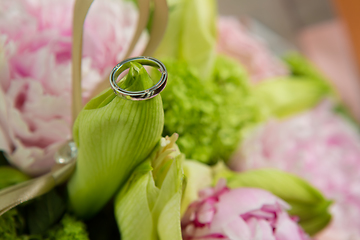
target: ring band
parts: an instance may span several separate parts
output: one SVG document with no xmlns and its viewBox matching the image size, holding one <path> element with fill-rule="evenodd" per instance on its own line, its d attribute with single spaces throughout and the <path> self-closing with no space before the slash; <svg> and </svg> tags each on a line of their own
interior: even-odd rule
<svg viewBox="0 0 360 240">
<path fill-rule="evenodd" d="M 134 100 L 134 101 L 151 99 L 157 95 L 165 88 L 167 81 L 168 74 L 166 68 L 163 63 L 156 59 L 151 57 L 146 57 L 143 56 L 139 57 L 130 58 L 119 63 L 115 66 L 110 75 L 110 83 L 111 87 L 117 95 L 123 98 L 130 100 Z M 161 77 L 159 81 L 155 85 L 148 89 L 140 91 L 127 91 L 119 87 L 116 81 L 120 74 L 127 69 L 130 68 L 130 62 L 136 62 L 141 64 L 158 68 L 161 73 Z"/>
</svg>

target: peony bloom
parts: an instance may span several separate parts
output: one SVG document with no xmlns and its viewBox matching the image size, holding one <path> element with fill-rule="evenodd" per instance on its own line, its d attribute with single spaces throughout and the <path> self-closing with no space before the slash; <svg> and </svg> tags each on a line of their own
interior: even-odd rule
<svg viewBox="0 0 360 240">
<path fill-rule="evenodd" d="M 71 105 L 71 52 L 72 30 L 71 26 L 74 0 L 53 0 L 49 1 L 35 0 L 5 0 L 0 2 L 0 149 L 6 153 L 11 164 L 30 174 L 35 175 L 41 174 L 49 170 L 54 163 L 53 155 L 59 145 L 71 137 L 70 113 Z M 104 0 L 95 2 L 90 10 L 85 24 L 83 54 L 83 78 L 84 98 L 88 97 L 92 89 L 96 87 L 96 84 L 107 76 L 109 72 L 123 57 L 136 27 L 137 13 L 136 7 L 131 2 Z M 144 37 L 138 49 L 144 46 Z"/>
<path fill-rule="evenodd" d="M 250 240 L 254 239 L 279 240 L 305 240 L 309 238 L 297 224 L 294 220 L 290 218 L 286 211 L 289 207 L 285 202 L 265 190 L 252 188 L 238 188 L 230 190 L 225 185 L 225 181 L 220 180 L 216 188 L 212 188 L 206 189 L 200 192 L 200 200 L 191 204 L 182 219 L 183 240 L 207 239 L 212 240 L 219 239 L 230 240 Z"/>
<path fill-rule="evenodd" d="M 283 64 L 280 60 L 276 59 L 261 40 L 251 35 L 237 19 L 233 17 L 220 17 L 218 23 L 218 38 L 217 49 L 219 53 L 222 53 L 232 57 L 239 61 L 247 70 L 254 83 L 268 78 L 288 75 L 288 70 L 285 64 Z"/>
<path fill-rule="evenodd" d="M 245 140 L 241 148 L 241 153 L 230 162 L 232 168 L 239 171 L 256 168 L 273 167 L 296 174 L 304 178 L 314 185 L 324 193 L 326 197 L 335 201 L 330 210 L 333 216 L 333 220 L 329 229 L 333 234 L 324 234 L 322 235 L 346 236 L 338 239 L 360 239 L 360 221 L 359 217 L 360 211 L 360 137 L 358 130 L 341 116 L 334 113 L 330 102 L 324 102 L 314 109 L 285 120 L 272 120 L 261 127 L 252 135 Z"/>
</svg>

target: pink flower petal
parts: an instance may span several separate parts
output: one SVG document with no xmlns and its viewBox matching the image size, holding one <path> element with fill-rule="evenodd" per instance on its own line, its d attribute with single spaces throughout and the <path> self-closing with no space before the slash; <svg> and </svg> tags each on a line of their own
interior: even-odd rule
<svg viewBox="0 0 360 240">
<path fill-rule="evenodd" d="M 325 101 L 313 109 L 290 118 L 279 120 L 271 120 L 260 127 L 244 141 L 239 157 L 233 159 L 230 164 L 233 169 L 240 170 L 268 167 L 276 168 L 296 174 L 306 179 L 317 187 L 330 199 L 334 199 L 335 203 L 331 209 L 333 220 L 331 227 L 337 232 L 346 231 L 352 236 L 357 236 L 360 240 L 360 220 L 358 216 L 360 212 L 360 174 L 360 138 L 359 131 L 341 115 L 334 113 L 332 101 Z M 331 178 L 328 177 L 331 172 Z"/>
<path fill-rule="evenodd" d="M 289 231 L 294 236 L 286 239 L 305 240 L 308 238 L 294 220 L 289 217 L 285 210 L 289 206 L 280 199 L 265 190 L 249 188 L 228 189 L 221 180 L 217 187 L 212 189 L 207 189 L 207 195 L 203 195 L 199 200 L 191 204 L 188 208 L 182 219 L 183 240 L 198 239 L 208 240 L 212 239 L 245 240 L 282 240 L 289 236 Z"/>
<path fill-rule="evenodd" d="M 293 220 L 291 220 L 289 216 L 285 213 L 279 213 L 277 217 L 277 222 L 276 226 L 275 233 L 276 240 L 289 240 L 287 239 L 296 240 L 304 240 L 309 239 L 307 236 L 300 232 L 299 228 Z"/>
<path fill-rule="evenodd" d="M 5 0 L 0 2 L 0 100 L 5 100 L 0 102 L 0 144 L 1 150 L 5 150 L 11 163 L 24 171 L 33 175 L 38 175 L 50 170 L 54 162 L 53 155 L 59 145 L 71 137 L 71 117 L 70 113 L 71 99 L 71 63 L 72 19 L 74 0 L 51 0 L 47 1 L 39 0 Z M 111 70 L 123 58 L 136 27 L 138 14 L 135 6 L 132 2 L 105 0 L 94 2 L 85 21 L 84 34 L 82 83 L 84 91 L 83 97 L 87 100 L 91 91 L 96 88 L 97 84 L 108 76 Z M 142 40 L 137 47 L 138 51 L 144 49 L 146 42 L 146 35 L 142 35 Z"/>
</svg>

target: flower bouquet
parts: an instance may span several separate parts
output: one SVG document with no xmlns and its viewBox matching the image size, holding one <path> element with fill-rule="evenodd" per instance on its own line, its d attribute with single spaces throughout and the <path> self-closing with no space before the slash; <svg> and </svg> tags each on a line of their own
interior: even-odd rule
<svg viewBox="0 0 360 240">
<path fill-rule="evenodd" d="M 357 185 L 360 155 L 360 137 L 357 124 L 340 101 L 337 93 L 311 64 L 296 52 L 279 60 L 235 18 L 218 17 L 215 0 L 140 0 L 136 1 L 106 0 L 101 1 L 83 0 L 3 0 L 0 7 L 0 239 L 82 239 L 167 240 L 224 239 L 239 240 L 272 239 L 276 240 L 331 239 L 359 239 L 360 190 Z"/>
</svg>

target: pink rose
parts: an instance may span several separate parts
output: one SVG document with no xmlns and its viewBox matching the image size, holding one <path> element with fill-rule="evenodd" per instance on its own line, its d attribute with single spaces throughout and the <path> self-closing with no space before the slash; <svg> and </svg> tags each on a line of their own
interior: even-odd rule
<svg viewBox="0 0 360 240">
<path fill-rule="evenodd" d="M 266 46 L 264 42 L 254 36 L 234 17 L 220 17 L 218 23 L 218 42 L 217 46 L 218 52 L 232 57 L 240 62 L 245 67 L 253 81 L 258 82 L 273 77 L 288 75 L 288 69 L 282 62 L 272 55 L 271 51 Z"/>
<path fill-rule="evenodd" d="M 6 153 L 11 164 L 32 175 L 38 175 L 49 171 L 54 163 L 53 155 L 59 146 L 66 140 L 71 138 L 71 65 L 72 17 L 74 0 L 5 0 L 0 2 L 0 149 Z M 83 54 L 83 96 L 85 100 L 100 81 L 106 78 L 110 71 L 123 57 L 129 44 L 136 27 L 137 17 L 136 7 L 130 2 L 104 0 L 93 2 L 85 23 Z M 146 36 L 145 34 L 137 48 L 137 54 L 145 46 Z"/>
<path fill-rule="evenodd" d="M 329 231 L 333 232 L 346 237 L 341 239 L 360 239 L 360 195 L 360 139 L 359 130 L 341 116 L 333 112 L 331 102 L 324 102 L 314 109 L 284 120 L 271 120 L 258 129 L 244 141 L 239 155 L 230 161 L 231 168 L 239 171 L 256 168 L 273 167 L 296 174 L 306 179 L 322 191 L 328 198 L 336 201 L 331 208 L 333 219 Z M 323 236 L 332 234 L 323 234 Z"/>
<path fill-rule="evenodd" d="M 285 202 L 268 192 L 264 190 L 252 188 L 239 188 L 230 190 L 225 185 L 225 181 L 220 180 L 216 188 L 206 189 L 200 192 L 200 199 L 190 205 L 182 219 L 182 231 L 184 240 L 206 239 L 211 240 L 219 239 L 238 240 L 265 239 L 268 240 L 305 240 L 309 238 L 297 224 L 294 220 L 290 218 L 286 211 L 289 207 Z"/>
</svg>

